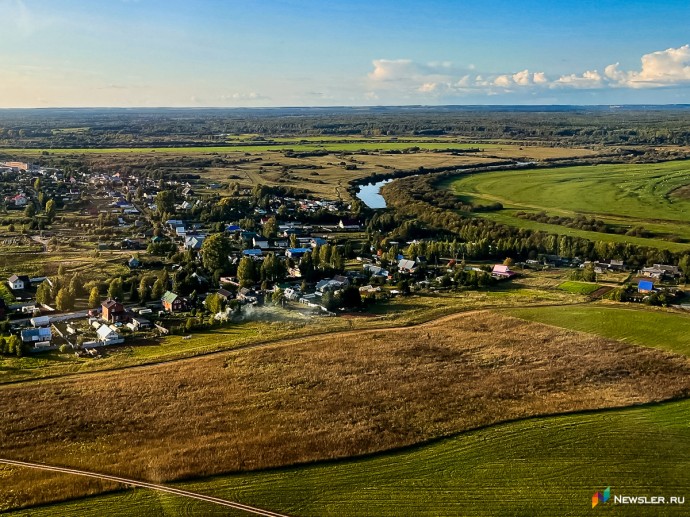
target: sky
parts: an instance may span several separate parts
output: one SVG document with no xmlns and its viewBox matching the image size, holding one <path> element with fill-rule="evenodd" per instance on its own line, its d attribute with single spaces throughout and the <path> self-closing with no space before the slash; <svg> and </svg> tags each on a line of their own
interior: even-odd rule
<svg viewBox="0 0 690 517">
<path fill-rule="evenodd" d="M 690 103 L 690 5 L 689 1 L 549 0 L 347 0 L 0 0 L 0 108 L 31 107 L 198 107 L 492 104 L 655 104 Z"/>
</svg>

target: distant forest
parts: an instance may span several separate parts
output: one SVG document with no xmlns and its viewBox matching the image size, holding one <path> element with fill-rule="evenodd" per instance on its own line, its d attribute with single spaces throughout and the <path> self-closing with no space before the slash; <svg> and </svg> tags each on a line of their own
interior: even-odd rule
<svg viewBox="0 0 690 517">
<path fill-rule="evenodd" d="M 200 109 L 0 109 L 0 147 L 53 148 L 219 145 L 235 135 L 254 134 L 256 140 L 278 136 L 296 137 L 335 136 L 368 138 L 374 136 L 417 136 L 421 138 L 452 136 L 481 140 L 551 141 L 556 145 L 690 145 L 690 105 L 669 106 L 517 106 L 481 107 L 475 106 L 334 108 Z"/>
</svg>

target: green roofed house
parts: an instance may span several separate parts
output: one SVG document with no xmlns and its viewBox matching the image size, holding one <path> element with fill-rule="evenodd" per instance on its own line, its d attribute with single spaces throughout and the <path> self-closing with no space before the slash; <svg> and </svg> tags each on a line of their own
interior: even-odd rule
<svg viewBox="0 0 690 517">
<path fill-rule="evenodd" d="M 178 312 L 186 310 L 186 300 L 175 293 L 170 291 L 166 291 L 161 299 L 162 304 L 164 309 L 169 312 Z"/>
</svg>

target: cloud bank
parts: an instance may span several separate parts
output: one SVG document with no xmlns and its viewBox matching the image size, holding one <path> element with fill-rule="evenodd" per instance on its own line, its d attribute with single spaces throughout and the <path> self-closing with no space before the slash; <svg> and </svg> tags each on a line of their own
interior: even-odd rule
<svg viewBox="0 0 690 517">
<path fill-rule="evenodd" d="M 496 95 L 519 92 L 530 93 L 567 89 L 590 90 L 621 88 L 639 89 L 644 88 L 664 88 L 690 85 L 690 44 L 642 55 L 640 70 L 622 70 L 619 63 L 606 65 L 601 73 L 596 69 L 552 77 L 543 71 L 531 71 L 527 69 L 515 72 L 496 74 L 477 74 L 472 64 L 463 69 L 449 62 L 433 63 L 417 63 L 407 59 L 377 59 L 372 62 L 373 70 L 368 74 L 369 90 L 374 93 L 385 91 L 397 91 L 411 95 L 440 97 L 448 95 L 479 94 Z"/>
</svg>

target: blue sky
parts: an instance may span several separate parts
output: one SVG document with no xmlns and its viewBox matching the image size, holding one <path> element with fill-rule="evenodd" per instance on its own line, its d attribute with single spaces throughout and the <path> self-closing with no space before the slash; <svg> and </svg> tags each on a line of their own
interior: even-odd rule
<svg viewBox="0 0 690 517">
<path fill-rule="evenodd" d="M 89 106 L 290 106 L 422 104 L 575 104 L 690 103 L 690 2 L 593 1 L 447 0 L 410 1 L 398 0 L 333 2 L 290 0 L 0 0 L 0 107 Z"/>
</svg>

